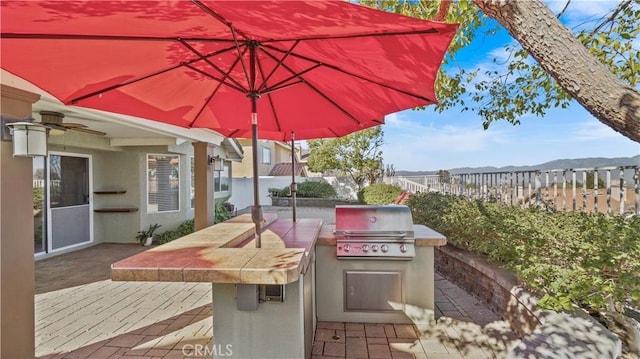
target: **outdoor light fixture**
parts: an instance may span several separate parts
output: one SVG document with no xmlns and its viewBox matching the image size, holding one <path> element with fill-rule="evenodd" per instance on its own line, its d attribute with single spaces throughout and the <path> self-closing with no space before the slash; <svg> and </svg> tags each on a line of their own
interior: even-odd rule
<svg viewBox="0 0 640 359">
<path fill-rule="evenodd" d="M 31 122 L 34 120 L 30 118 L 22 120 L 15 120 L 2 117 L 2 140 L 12 140 L 13 144 L 13 157 L 26 157 L 47 156 L 47 132 L 48 128 L 42 125 Z M 7 136 L 6 128 L 10 129 Z"/>
<path fill-rule="evenodd" d="M 208 164 L 214 166 L 214 171 L 222 171 L 223 169 L 223 159 L 219 156 L 213 156 L 209 155 L 208 158 Z"/>
</svg>

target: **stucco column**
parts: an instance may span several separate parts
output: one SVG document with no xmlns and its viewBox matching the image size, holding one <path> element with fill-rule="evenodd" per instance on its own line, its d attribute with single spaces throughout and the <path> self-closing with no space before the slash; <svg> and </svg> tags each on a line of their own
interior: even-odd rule
<svg viewBox="0 0 640 359">
<path fill-rule="evenodd" d="M 12 141 L 0 141 L 0 148 L 0 349 L 0 358 L 33 358 L 35 354 L 34 297 L 35 285 L 34 280 L 34 232 L 33 227 L 32 158 L 12 157 Z M 41 96 L 7 86 L 1 85 L 1 95 L 0 110 L 3 117 L 21 119 L 31 115 L 33 105 Z"/>
<path fill-rule="evenodd" d="M 208 164 L 208 157 L 214 155 L 214 145 L 206 142 L 193 142 L 194 152 L 194 159 L 195 163 L 194 178 L 194 227 L 196 231 L 207 227 L 213 225 L 215 214 L 214 191 L 214 186 L 213 167 Z"/>
</svg>

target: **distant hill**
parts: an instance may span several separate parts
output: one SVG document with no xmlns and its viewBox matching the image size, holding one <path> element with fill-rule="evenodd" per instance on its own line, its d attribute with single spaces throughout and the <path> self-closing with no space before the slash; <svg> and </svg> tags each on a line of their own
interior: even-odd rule
<svg viewBox="0 0 640 359">
<path fill-rule="evenodd" d="M 468 173 L 506 172 L 517 171 L 548 170 L 559 169 L 573 169 L 618 166 L 636 166 L 640 165 L 640 155 L 631 157 L 609 158 L 602 158 L 598 157 L 594 158 L 570 159 L 560 159 L 551 161 L 537 165 L 529 166 L 516 166 L 494 167 L 490 166 L 482 167 L 467 167 L 447 169 L 451 174 Z M 396 176 L 420 176 L 437 174 L 437 171 L 409 171 L 400 170 L 396 171 Z"/>
</svg>

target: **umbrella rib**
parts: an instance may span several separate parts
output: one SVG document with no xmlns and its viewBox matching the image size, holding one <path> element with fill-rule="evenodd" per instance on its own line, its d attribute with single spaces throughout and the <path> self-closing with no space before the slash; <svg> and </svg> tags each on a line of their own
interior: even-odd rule
<svg viewBox="0 0 640 359">
<path fill-rule="evenodd" d="M 161 70 L 155 72 L 144 76 L 140 77 L 115 85 L 110 86 L 90 93 L 70 100 L 69 99 L 68 103 L 73 104 L 91 97 L 105 93 L 128 85 L 171 71 L 179 68 L 183 66 L 193 69 L 197 71 L 198 70 L 190 66 L 191 63 L 202 60 L 199 58 L 197 59 L 192 59 L 186 62 Z M 206 55 L 206 57 L 214 56 L 221 53 L 231 50 L 228 48 Z"/>
<path fill-rule="evenodd" d="M 355 123 L 359 124 L 361 123 L 355 116 L 350 113 L 344 108 L 338 104 L 332 99 L 323 93 L 314 86 L 308 82 L 302 77 L 300 75 L 296 75 L 296 72 L 294 71 L 285 64 L 281 65 L 288 71 L 293 74 L 297 77 L 311 89 L 330 103 L 339 110 L 352 119 Z M 270 53 L 265 51 L 265 54 L 273 58 L 275 57 Z"/>
<path fill-rule="evenodd" d="M 281 86 L 277 86 L 269 87 L 269 89 L 260 93 L 262 95 L 267 95 L 280 90 L 291 87 L 297 85 L 301 83 L 305 83 L 305 81 L 301 79 L 299 79 L 295 82 L 285 84 Z"/>
<path fill-rule="evenodd" d="M 221 81 L 212 92 L 211 94 L 204 103 L 194 118 L 189 124 L 189 128 L 192 128 L 210 101 L 211 101 L 222 85 Z"/>
<path fill-rule="evenodd" d="M 236 86 L 227 82 L 226 82 L 224 78 L 219 78 L 210 74 L 209 74 L 204 71 L 194 67 L 190 64 L 186 64 L 185 67 L 186 67 L 201 74 L 206 77 L 210 78 L 217 81 L 221 84 L 223 84 L 232 88 L 238 91 L 238 92 L 245 93 L 245 89 Z"/>
<path fill-rule="evenodd" d="M 270 94 L 267 94 L 267 98 L 270 104 L 272 113 L 274 118 L 277 130 L 277 131 L 281 131 L 280 121 L 279 121 L 272 98 Z M 256 56 L 257 63 L 257 67 L 260 73 L 260 74 L 263 78 L 264 79 L 264 70 L 262 66 L 262 64 Z M 263 85 L 264 84 L 266 84 L 266 80 L 264 80 Z"/>
<path fill-rule="evenodd" d="M 240 59 L 240 63 L 244 72 L 247 82 L 249 86 L 249 91 L 254 91 L 253 85 L 251 82 L 250 76 L 243 58 L 244 53 L 241 52 L 239 43 L 237 39 L 234 27 L 230 24 L 229 26 L 235 45 L 238 54 Z M 247 47 L 244 48 L 248 48 L 248 45 Z"/>
<path fill-rule="evenodd" d="M 321 66 L 321 63 L 315 63 L 317 64 L 305 70 L 298 73 L 293 72 L 293 74 L 289 77 L 274 84 L 270 86 L 265 85 L 267 81 L 266 78 L 260 88 L 261 91 L 258 91 L 262 94 L 268 93 L 300 83 L 300 81 L 295 82 L 290 84 L 287 84 L 289 82 L 296 78 L 300 79 L 300 76 L 317 68 Z M 269 53 L 263 49 L 261 49 L 262 51 L 273 59 L 277 59 L 274 55 Z M 284 58 L 279 62 L 278 66 L 282 66 Z M 286 83 L 287 85 L 281 86 Z"/>
<path fill-rule="evenodd" d="M 413 35 L 418 35 L 439 33 L 438 29 L 430 28 L 429 29 L 400 31 L 380 33 L 349 34 L 345 35 L 340 35 L 312 36 L 308 37 L 288 38 L 281 38 L 262 41 L 265 43 L 286 42 L 295 41 L 322 40 L 328 40 L 351 39 L 356 38 L 377 37 L 390 36 Z"/>
<path fill-rule="evenodd" d="M 147 75 L 124 82 L 119 84 L 110 86 L 90 93 L 76 98 L 74 98 L 68 101 L 69 104 L 75 104 L 78 102 L 94 96 L 95 96 L 117 89 L 140 81 L 162 74 L 176 69 L 182 66 L 182 64 L 175 66 L 152 73 Z"/>
<path fill-rule="evenodd" d="M 140 41 L 175 41 L 181 39 L 188 41 L 205 42 L 226 42 L 233 43 L 235 40 L 222 38 L 214 38 L 180 37 L 181 38 L 172 37 L 133 36 L 109 35 L 76 34 L 47 34 L 31 33 L 27 34 L 23 33 L 0 33 L 0 38 L 15 39 L 25 39 L 60 40 L 102 40 L 125 41 L 131 41 L 135 42 Z"/>
<path fill-rule="evenodd" d="M 190 0 L 192 3 L 206 13 L 222 23 L 228 27 L 229 27 L 232 32 L 236 32 L 242 36 L 246 39 L 250 38 L 243 32 L 235 29 L 234 29 L 232 23 L 201 2 L 197 0 Z M 234 42 L 237 42 L 234 35 Z"/>
<path fill-rule="evenodd" d="M 346 75 L 354 77 L 394 91 L 429 102 L 433 102 L 433 100 L 426 97 L 403 90 L 386 84 L 381 82 L 370 79 L 360 75 L 349 72 L 334 65 L 325 63 L 321 63 L 321 65 L 333 70 L 340 72 Z M 317 63 L 318 61 L 307 57 L 303 55 L 292 53 L 291 56 L 297 57 L 304 60 Z M 268 48 L 278 52 L 283 52 L 283 50 L 267 45 L 262 45 Z"/>
<path fill-rule="evenodd" d="M 200 109 L 189 126 L 192 127 L 198 119 L 201 114 L 209 103 L 213 98 L 223 84 L 231 85 L 226 83 L 223 78 L 223 81 L 219 81 L 218 85 L 214 90 L 210 96 Z M 237 58 L 235 62 L 230 67 L 228 73 L 224 74 L 226 79 L 227 77 L 228 79 L 230 73 L 236 65 L 239 60 L 239 58 Z M 242 88 L 238 91 L 243 92 L 245 91 Z M 197 68 L 196 71 L 198 71 Z M 246 47 L 245 50 L 246 52 Z"/>
<path fill-rule="evenodd" d="M 258 88 L 258 92 L 262 91 L 266 87 L 269 80 L 275 73 L 280 67 L 286 59 L 293 51 L 295 48 L 299 43 L 299 41 L 295 41 L 293 45 L 291 47 L 285 54 L 277 63 L 276 65 L 263 81 L 262 85 Z M 266 51 L 264 49 L 260 48 L 262 51 Z"/>
<path fill-rule="evenodd" d="M 216 65 L 212 62 L 211 62 L 209 58 L 211 56 L 205 56 L 200 53 L 193 47 L 183 40 L 179 39 L 178 41 L 182 43 L 185 47 L 191 51 L 213 68 L 221 74 L 225 76 L 225 79 L 229 79 L 232 82 L 239 88 L 243 88 L 243 86 L 237 81 L 228 75 L 231 73 L 226 73 Z"/>
<path fill-rule="evenodd" d="M 239 42 L 235 33 L 239 34 L 246 39 L 250 39 L 245 33 L 241 31 L 236 29 L 231 22 L 226 19 L 198 0 L 190 0 L 193 4 L 209 15 L 222 23 L 229 28 L 239 56 L 241 59 L 241 64 L 251 92 L 255 91 L 254 84 L 251 83 L 250 77 L 243 59 L 242 58 L 242 52 L 240 51 L 240 47 Z"/>
</svg>

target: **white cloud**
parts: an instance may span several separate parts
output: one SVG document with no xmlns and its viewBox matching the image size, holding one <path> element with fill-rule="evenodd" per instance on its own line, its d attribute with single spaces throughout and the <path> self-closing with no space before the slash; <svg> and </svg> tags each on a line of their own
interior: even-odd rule
<svg viewBox="0 0 640 359">
<path fill-rule="evenodd" d="M 572 135 L 575 140 L 580 141 L 591 141 L 605 139 L 609 139 L 618 138 L 622 135 L 604 124 L 595 119 L 596 118 L 591 117 L 590 119 L 586 119 L 584 122 L 577 124 L 576 128 Z"/>
<path fill-rule="evenodd" d="M 458 121 L 456 125 L 450 124 L 456 120 L 432 120 L 425 112 L 396 113 L 383 127 L 385 135 L 385 143 L 383 147 L 383 155 L 386 163 L 393 163 L 397 169 L 417 169 L 451 168 L 452 163 L 462 166 L 469 162 L 471 157 L 479 153 L 484 153 L 493 146 L 512 142 L 508 134 L 509 130 L 497 129 L 483 131 L 479 120 L 474 126 L 466 121 Z"/>
</svg>

